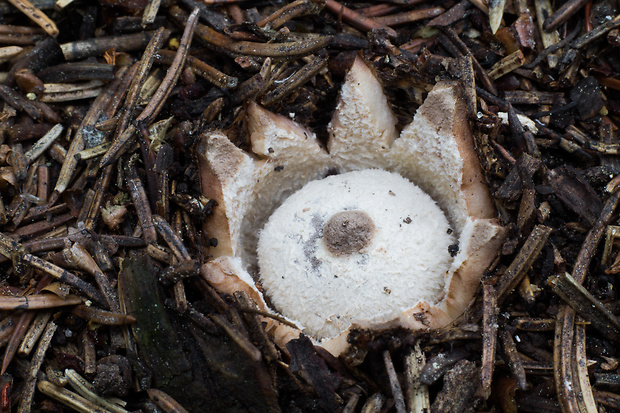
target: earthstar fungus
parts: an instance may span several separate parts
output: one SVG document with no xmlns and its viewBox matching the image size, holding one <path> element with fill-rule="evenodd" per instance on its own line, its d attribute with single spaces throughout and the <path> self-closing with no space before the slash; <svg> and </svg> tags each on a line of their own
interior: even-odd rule
<svg viewBox="0 0 620 413">
<path fill-rule="evenodd" d="M 342 87 L 339 102 L 328 128 L 330 135 L 327 150 L 321 146 L 313 132 L 286 117 L 271 113 L 254 102 L 248 103 L 246 123 L 253 153 L 247 153 L 232 144 L 221 131 L 205 132 L 199 152 L 202 192 L 219 203 L 203 228 L 209 237 L 218 238 L 218 245 L 211 250 L 214 258 L 202 267 L 202 276 L 222 293 L 245 291 L 262 309 L 275 312 L 298 324 L 301 329 L 336 356 L 346 350 L 348 333 L 353 328 L 440 328 L 459 317 L 475 296 L 482 275 L 495 256 L 506 232 L 496 219 L 492 201 L 483 177 L 468 122 L 467 111 L 458 82 L 443 81 L 436 84 L 408 126 L 398 136 L 396 122 L 379 82 L 360 58 L 356 58 Z M 266 327 L 280 346 L 299 335 L 301 331 L 265 317 Z"/>
</svg>

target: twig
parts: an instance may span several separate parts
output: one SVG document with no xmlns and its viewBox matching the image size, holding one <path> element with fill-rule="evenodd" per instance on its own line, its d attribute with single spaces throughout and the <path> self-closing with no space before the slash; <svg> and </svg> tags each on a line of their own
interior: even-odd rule
<svg viewBox="0 0 620 413">
<path fill-rule="evenodd" d="M 187 411 L 175 400 L 170 396 L 160 390 L 154 389 L 148 389 L 147 393 L 150 399 L 165 412 L 174 413 L 187 413 Z"/>
<path fill-rule="evenodd" d="M 191 42 L 198 23 L 199 9 L 194 9 L 186 21 L 186 25 L 175 57 L 159 87 L 147 105 L 135 121 L 149 125 L 159 113 L 163 106 L 167 98 L 170 94 L 180 75 L 186 60 Z"/>
<path fill-rule="evenodd" d="M 110 309 L 115 312 L 120 312 L 119 300 L 115 289 L 110 282 L 108 278 L 101 270 L 95 261 L 82 245 L 76 242 L 69 248 L 65 248 L 63 251 L 63 256 L 70 265 L 85 271 L 94 277 L 107 302 Z"/>
<path fill-rule="evenodd" d="M 584 404 L 587 412 L 596 412 L 598 409 L 596 400 L 595 400 L 590 382 L 588 370 L 588 360 L 586 350 L 586 325 L 580 324 L 575 327 L 574 361 L 576 359 L 577 367 L 576 372 Z"/>
<path fill-rule="evenodd" d="M 0 63 L 3 63 L 11 59 L 23 51 L 23 48 L 18 46 L 6 46 L 8 47 L 4 47 L 0 48 Z"/>
<path fill-rule="evenodd" d="M 142 25 L 145 27 L 154 22 L 160 6 L 162 0 L 149 0 L 148 4 L 144 9 L 142 20 Z"/>
<path fill-rule="evenodd" d="M 374 21 L 383 26 L 393 26 L 410 23 L 435 17 L 445 12 L 444 7 L 431 7 L 431 8 L 411 10 L 411 11 L 401 13 L 373 18 Z"/>
<path fill-rule="evenodd" d="M 110 413 L 110 411 L 98 406 L 81 396 L 64 388 L 45 380 L 42 380 L 37 383 L 37 388 L 44 394 L 81 413 Z"/>
<path fill-rule="evenodd" d="M 606 337 L 613 341 L 620 339 L 620 320 L 603 304 L 590 293 L 569 274 L 566 273 L 555 278 L 552 282 L 554 292 L 558 295 L 582 317 L 589 322 Z"/>
<path fill-rule="evenodd" d="M 22 313 L 17 323 L 5 350 L 0 371 L 0 374 L 4 374 L 17 351 L 20 343 L 27 331 L 36 313 L 32 311 L 29 311 Z"/>
<path fill-rule="evenodd" d="M 97 303 L 104 306 L 107 306 L 105 298 L 102 293 L 97 290 L 90 284 L 71 273 L 49 262 L 28 253 L 23 255 L 23 261 L 26 263 L 51 275 L 55 278 L 72 286 L 92 299 Z"/>
<path fill-rule="evenodd" d="M 32 102 L 27 100 L 23 96 L 7 86 L 3 85 L 0 85 L 0 98 L 8 104 L 12 106 L 16 109 L 20 111 L 26 112 L 33 120 L 38 120 L 44 117 L 42 110 L 38 107 Z"/>
<path fill-rule="evenodd" d="M 108 141 L 96 146 L 82 150 L 75 155 L 79 161 L 84 161 L 89 160 L 93 158 L 101 156 L 107 152 L 111 146 L 111 142 Z"/>
<path fill-rule="evenodd" d="M 547 30 L 544 25 L 545 19 L 551 12 L 552 8 L 550 0 L 540 0 L 535 3 L 535 7 L 538 26 L 543 45 L 546 48 L 558 43 L 559 39 L 559 34 L 554 30 Z M 557 55 L 550 53 L 547 57 L 548 63 L 550 68 L 556 68 L 559 59 Z M 569 2 L 565 3 L 566 4 L 571 3 Z M 584 0 L 577 0 L 582 1 Z"/>
<path fill-rule="evenodd" d="M 483 329 L 483 340 L 481 376 L 481 384 L 479 392 L 481 397 L 485 400 L 491 395 L 491 387 L 495 361 L 495 356 L 497 340 L 497 329 L 498 331 L 497 316 L 498 310 L 495 292 L 491 284 L 485 283 L 483 286 L 483 319 L 482 323 Z"/>
<path fill-rule="evenodd" d="M 405 413 L 406 409 L 405 402 L 401 386 L 393 364 L 391 356 L 388 350 L 383 351 L 383 357 L 390 384 L 392 395 L 397 413 Z"/>
<path fill-rule="evenodd" d="M 604 35 L 611 30 L 619 26 L 620 26 L 620 15 L 613 19 L 601 24 L 591 31 L 588 32 L 579 38 L 572 44 L 571 43 L 571 48 L 575 49 L 579 49 L 583 47 L 591 42 Z"/>
<path fill-rule="evenodd" d="M 186 26 L 174 60 L 168 69 L 166 75 L 160 84 L 157 90 L 147 105 L 136 119 L 135 122 L 139 124 L 149 125 L 159 113 L 177 81 L 179 77 L 186 59 L 190 44 L 198 23 L 199 10 L 195 8 L 188 18 Z M 123 131 L 103 157 L 100 163 L 100 168 L 109 165 L 117 159 L 128 148 L 128 143 L 135 135 L 137 128 L 133 125 Z M 149 56 L 149 62 L 154 58 L 154 50 Z"/>
<path fill-rule="evenodd" d="M 358 405 L 360 399 L 360 395 L 356 393 L 352 394 L 341 412 L 342 413 L 353 413 L 356 411 L 357 403 Z"/>
<path fill-rule="evenodd" d="M 285 98 L 285 97 L 298 90 L 300 86 L 304 84 L 314 77 L 320 71 L 327 66 L 328 59 L 315 56 L 305 65 L 294 74 L 289 77 L 281 84 L 267 94 L 262 100 L 262 104 L 269 106 Z"/>
<path fill-rule="evenodd" d="M 52 321 L 47 325 L 44 331 L 31 361 L 27 379 L 25 381 L 21 396 L 19 405 L 17 409 L 17 413 L 27 413 L 31 411 L 31 406 L 37 381 L 38 373 L 43 363 L 45 354 L 49 347 L 54 334 L 57 328 L 57 324 Z"/>
<path fill-rule="evenodd" d="M 97 219 L 101 213 L 101 205 L 106 192 L 109 186 L 112 177 L 113 165 L 105 167 L 97 181 L 97 185 L 96 186 L 98 190 L 96 193 L 84 222 L 84 225 L 87 230 L 93 230 L 97 221 Z"/>
<path fill-rule="evenodd" d="M 326 0 L 325 5 L 326 9 L 338 16 L 342 16 L 342 19 L 354 27 L 364 31 L 370 31 L 374 29 L 387 29 L 387 34 L 391 37 L 396 37 L 397 33 L 394 29 L 388 28 L 382 24 L 377 22 L 372 19 L 368 18 L 357 12 L 341 4 L 334 0 Z"/>
<path fill-rule="evenodd" d="M 118 52 L 123 51 L 128 52 L 145 48 L 153 36 L 153 32 L 143 32 L 139 33 L 121 36 L 103 37 L 67 43 L 61 45 L 61 49 L 67 61 L 82 59 L 93 56 L 99 56 L 111 49 L 113 49 Z M 170 34 L 166 30 L 165 35 L 166 39 Z"/>
<path fill-rule="evenodd" d="M 380 393 L 375 393 L 367 399 L 366 403 L 363 406 L 361 410 L 362 413 L 377 413 L 381 412 L 383 407 L 387 400 L 386 396 Z"/>
<path fill-rule="evenodd" d="M 620 190 L 610 195 L 602 210 L 599 218 L 588 234 L 580 250 L 574 265 L 572 275 L 576 282 L 583 284 L 591 261 L 595 254 L 596 249 L 605 231 L 605 229 L 615 210 L 620 199 Z"/>
<path fill-rule="evenodd" d="M 228 321 L 226 317 L 220 314 L 212 314 L 210 317 L 213 322 L 223 329 L 228 336 L 246 353 L 250 360 L 257 362 L 261 361 L 262 355 L 260 351 L 249 339 L 242 335 L 238 329 Z"/>
<path fill-rule="evenodd" d="M 430 411 L 430 404 L 428 386 L 421 382 L 421 373 L 426 361 L 424 354 L 420 348 L 420 343 L 417 341 L 414 347 L 406 358 L 407 395 L 409 412 L 414 413 L 424 413 Z"/>
<path fill-rule="evenodd" d="M 84 133 L 92 129 L 99 119 L 100 115 L 104 108 L 112 97 L 112 90 L 118 86 L 119 83 L 111 82 L 105 92 L 100 94 L 91 105 L 87 113 L 84 117 L 72 140 L 68 150 L 52 195 L 50 199 L 50 204 L 54 204 L 58 198 L 67 188 L 75 172 L 78 162 L 79 162 L 75 155 L 85 148 Z"/>
<path fill-rule="evenodd" d="M 7 0 L 16 7 L 35 23 L 45 30 L 46 33 L 52 37 L 56 37 L 59 33 L 59 31 L 55 23 L 49 17 L 27 0 Z"/>
<path fill-rule="evenodd" d="M 79 296 L 73 295 L 69 295 L 64 298 L 50 294 L 36 294 L 38 295 L 26 296 L 18 296 L 14 297 L 0 296 L 0 310 L 17 310 L 22 309 L 35 310 L 80 304 L 84 301 Z"/>
<path fill-rule="evenodd" d="M 456 364 L 467 356 L 467 352 L 463 347 L 457 348 L 449 352 L 440 353 L 428 360 L 424 366 L 420 374 L 420 381 L 425 384 L 430 385 L 434 383 Z"/>
<path fill-rule="evenodd" d="M 84 88 L 84 89 L 69 92 L 65 92 L 45 93 L 38 101 L 46 103 L 59 102 L 66 102 L 78 100 L 87 99 L 99 96 L 103 88 Z"/>
<path fill-rule="evenodd" d="M 296 0 L 280 8 L 270 15 L 260 20 L 257 24 L 260 28 L 269 25 L 271 29 L 276 30 L 290 20 L 307 14 L 318 14 L 322 8 L 322 3 L 311 0 Z"/>
<path fill-rule="evenodd" d="M 487 91 L 488 90 L 492 95 L 497 95 L 497 91 L 493 82 L 489 77 L 487 73 L 482 67 L 478 61 L 473 55 L 467 46 L 460 38 L 457 32 L 453 28 L 449 27 L 442 27 L 443 30 L 450 40 L 454 44 L 461 54 L 470 57 L 476 74 L 479 79 Z"/>
<path fill-rule="evenodd" d="M 548 55 L 564 47 L 568 44 L 572 42 L 574 38 L 578 35 L 581 29 L 581 25 L 578 24 L 565 38 L 556 43 L 550 45 L 540 52 L 531 63 L 523 66 L 523 68 L 528 69 L 532 69 L 542 62 Z"/>
<path fill-rule="evenodd" d="M 499 304 L 503 303 L 510 293 L 521 281 L 523 277 L 530 268 L 534 261 L 538 256 L 546 242 L 547 239 L 551 232 L 551 228 L 540 225 L 537 225 L 532 231 L 525 243 L 511 264 L 498 281 L 496 286 L 497 296 L 497 300 Z"/>
<path fill-rule="evenodd" d="M 568 0 L 557 10 L 551 15 L 545 19 L 542 25 L 543 31 L 550 32 L 556 29 L 562 24 L 567 21 L 570 17 L 579 11 L 589 0 Z"/>
<path fill-rule="evenodd" d="M 112 413 L 129 413 L 127 410 L 104 399 L 96 394 L 93 385 L 90 383 L 73 369 L 66 369 L 65 374 L 71 387 L 78 393 L 87 400 L 103 408 Z"/>
<path fill-rule="evenodd" d="M 132 80 L 127 91 L 127 95 L 116 125 L 116 131 L 112 143 L 100 163 L 101 168 L 108 163 L 108 157 L 117 156 L 125 150 L 130 140 L 134 137 L 136 129 L 133 125 L 128 128 L 128 126 L 140 96 L 140 92 L 143 86 L 146 76 L 152 65 L 155 56 L 155 52 L 160 49 L 166 36 L 164 28 L 157 30 L 149 42 L 135 71 L 131 71 Z"/>
<path fill-rule="evenodd" d="M 517 351 L 516 345 L 512 335 L 508 330 L 504 329 L 499 331 L 499 336 L 503 351 L 506 357 L 509 369 L 510 369 L 519 389 L 523 391 L 525 390 L 527 385 L 525 371 L 520 356 Z"/>
<path fill-rule="evenodd" d="M 27 163 L 30 164 L 47 150 L 60 135 L 62 133 L 63 127 L 61 124 L 57 124 L 29 149 L 24 155 Z"/>
<path fill-rule="evenodd" d="M 525 60 L 522 50 L 519 50 L 507 56 L 498 62 L 488 71 L 488 75 L 491 79 L 496 80 L 501 77 L 522 66 Z"/>
<path fill-rule="evenodd" d="M 578 369 L 573 367 L 575 363 L 573 345 L 575 326 L 575 312 L 570 306 L 562 306 L 558 314 L 556 325 L 556 331 L 554 341 L 554 374 L 557 394 L 561 405 L 567 411 L 576 411 L 579 407 L 580 386 L 579 381 L 574 379 L 574 372 Z M 590 262 L 593 258 L 596 249 L 603 235 L 606 226 L 613 215 L 620 199 L 620 191 L 612 194 L 605 204 L 599 218 L 588 234 L 580 250 L 573 269 L 572 278 L 579 284 L 584 282 Z"/>
<path fill-rule="evenodd" d="M 193 56 L 187 56 L 187 66 L 191 67 L 193 73 L 207 80 L 216 86 L 221 88 L 232 89 L 236 88 L 238 85 L 238 78 L 236 77 L 230 76 L 218 70 Z M 158 62 L 169 65 L 173 62 L 175 53 L 171 51 L 162 49 L 157 52 L 155 58 Z"/>
<path fill-rule="evenodd" d="M 486 2 L 482 0 L 467 0 L 485 14 L 489 14 L 489 10 Z"/>
<path fill-rule="evenodd" d="M 574 323 L 575 313 L 569 306 L 563 306 L 557 316 L 554 344 L 554 374 L 556 389 L 559 401 L 562 406 L 563 411 L 580 411 L 577 400 L 578 384 L 574 379 L 572 362 L 573 352 Z"/>
<path fill-rule="evenodd" d="M 309 37 L 305 40 L 279 43 L 263 43 L 244 41 L 236 41 L 202 24 L 198 24 L 196 31 L 196 36 L 213 45 L 221 48 L 231 53 L 254 56 L 290 58 L 296 58 L 310 54 L 325 47 L 331 40 L 331 36 L 315 36 Z M 175 6 L 170 8 L 171 17 L 180 23 L 184 23 L 187 19 L 187 14 L 182 11 L 179 7 Z"/>
<path fill-rule="evenodd" d="M 191 260 L 191 256 L 180 238 L 168 223 L 161 217 L 153 214 L 152 221 L 157 231 L 162 237 L 179 261 L 186 261 Z"/>
<path fill-rule="evenodd" d="M 156 240 L 156 231 L 153 223 L 151 210 L 146 193 L 141 181 L 138 177 L 136 171 L 128 173 L 127 185 L 135 206 L 138 217 L 142 228 L 144 240 L 148 244 L 154 243 Z"/>
<path fill-rule="evenodd" d="M 371 5 L 362 8 L 358 8 L 357 11 L 364 16 L 369 18 L 383 16 L 397 11 L 401 9 L 402 5 L 381 3 L 382 4 Z"/>
<path fill-rule="evenodd" d="M 433 19 L 428 23 L 428 26 L 436 27 L 447 26 L 451 25 L 467 16 L 467 11 L 470 7 L 471 3 L 467 0 L 461 0 L 448 10 L 444 13 Z"/>
<path fill-rule="evenodd" d="M 19 355 L 28 355 L 32 350 L 46 327 L 51 316 L 53 312 L 49 311 L 41 311 L 36 313 L 34 320 L 33 320 L 29 329 L 24 336 L 18 351 Z"/>
<path fill-rule="evenodd" d="M 492 33 L 495 34 L 499 28 L 503 17 L 504 11 L 506 4 L 506 0 L 491 0 L 489 6 L 489 21 Z"/>
<path fill-rule="evenodd" d="M 54 217 L 48 220 L 44 220 L 28 225 L 24 225 L 19 227 L 15 230 L 13 234 L 19 236 L 23 236 L 27 237 L 40 233 L 51 230 L 60 226 L 76 218 L 74 212 L 67 212 L 69 213 L 54 216 Z"/>
<path fill-rule="evenodd" d="M 159 276 L 159 281 L 164 285 L 170 285 L 178 282 L 186 278 L 192 277 L 200 274 L 200 269 L 201 265 L 200 261 L 193 259 L 188 260 L 183 260 L 164 269 Z"/>
<path fill-rule="evenodd" d="M 265 317 L 273 319 L 277 321 L 282 324 L 289 326 L 298 330 L 300 327 L 291 321 L 277 314 L 262 310 L 256 308 L 242 307 L 237 309 L 241 312 L 244 312 L 256 314 Z"/>
<path fill-rule="evenodd" d="M 96 366 L 96 353 L 95 346 L 92 335 L 89 334 L 88 331 L 84 330 L 79 335 L 80 344 L 82 349 L 82 354 L 83 368 L 84 374 L 92 375 L 96 374 L 97 369 Z"/>
</svg>

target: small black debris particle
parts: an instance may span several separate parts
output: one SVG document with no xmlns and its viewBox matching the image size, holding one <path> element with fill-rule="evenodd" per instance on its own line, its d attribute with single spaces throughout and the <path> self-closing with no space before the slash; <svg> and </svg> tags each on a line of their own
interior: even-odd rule
<svg viewBox="0 0 620 413">
<path fill-rule="evenodd" d="M 455 257 L 459 251 L 459 245 L 457 244 L 451 244 L 448 248 L 448 252 L 450 253 L 451 257 Z"/>
<path fill-rule="evenodd" d="M 284 166 L 279 165 L 281 166 L 276 166 L 274 169 L 274 171 L 279 172 L 283 170 L 284 170 Z"/>
</svg>

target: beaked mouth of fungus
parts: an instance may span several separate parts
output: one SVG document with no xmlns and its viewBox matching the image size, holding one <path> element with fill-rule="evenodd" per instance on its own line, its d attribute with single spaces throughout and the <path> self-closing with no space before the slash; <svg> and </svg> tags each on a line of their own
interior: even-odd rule
<svg viewBox="0 0 620 413">
<path fill-rule="evenodd" d="M 323 234 L 322 239 L 325 246 L 333 255 L 349 255 L 359 252 L 371 242 L 375 229 L 374 223 L 368 214 L 363 211 L 354 210 L 352 211 L 342 211 L 335 214 L 329 219 L 323 228 Z"/>
</svg>

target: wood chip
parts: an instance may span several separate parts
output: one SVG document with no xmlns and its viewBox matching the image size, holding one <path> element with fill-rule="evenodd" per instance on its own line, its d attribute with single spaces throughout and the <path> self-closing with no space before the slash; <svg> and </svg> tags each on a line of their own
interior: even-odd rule
<svg viewBox="0 0 620 413">
<path fill-rule="evenodd" d="M 594 327 L 611 340 L 616 340 L 620 339 L 620 321 L 609 309 L 593 296 L 569 274 L 566 273 L 555 278 L 552 282 L 554 292 L 560 296 L 569 305 L 582 317 L 589 322 Z"/>
<path fill-rule="evenodd" d="M 498 303 L 502 303 L 507 297 L 510 292 L 517 286 L 538 256 L 545 244 L 551 232 L 551 228 L 540 225 L 537 225 L 532 231 L 525 243 L 511 264 L 498 281 L 496 286 L 497 298 Z"/>
</svg>

